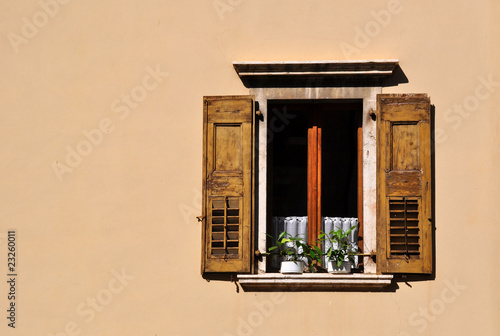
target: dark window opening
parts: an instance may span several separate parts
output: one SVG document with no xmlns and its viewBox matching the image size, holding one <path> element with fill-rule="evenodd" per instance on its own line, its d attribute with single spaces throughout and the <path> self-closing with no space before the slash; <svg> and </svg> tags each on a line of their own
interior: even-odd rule
<svg viewBox="0 0 500 336">
<path fill-rule="evenodd" d="M 268 102 L 268 205 L 271 227 L 267 230 L 275 235 L 279 233 L 274 219 L 293 216 L 308 218 L 308 241 L 314 241 L 320 232 L 323 217 L 355 217 L 362 221 L 362 100 L 273 100 Z"/>
</svg>

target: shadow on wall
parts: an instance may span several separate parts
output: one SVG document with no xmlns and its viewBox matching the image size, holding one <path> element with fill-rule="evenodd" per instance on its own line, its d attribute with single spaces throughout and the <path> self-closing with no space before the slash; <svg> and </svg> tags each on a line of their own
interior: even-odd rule
<svg viewBox="0 0 500 336">
<path fill-rule="evenodd" d="M 398 64 L 394 69 L 392 75 L 385 80 L 382 84 L 383 87 L 398 86 L 396 85 L 408 83 L 410 82 L 400 66 Z"/>
</svg>

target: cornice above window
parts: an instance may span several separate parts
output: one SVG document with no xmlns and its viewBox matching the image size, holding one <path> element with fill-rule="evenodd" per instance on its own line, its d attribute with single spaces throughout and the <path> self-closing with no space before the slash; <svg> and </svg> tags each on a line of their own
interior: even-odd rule
<svg viewBox="0 0 500 336">
<path fill-rule="evenodd" d="M 385 81 L 394 74 L 399 64 L 398 60 L 346 60 L 342 61 L 300 61 L 278 62 L 233 62 L 233 66 L 243 83 L 248 88 L 281 87 L 329 87 L 352 86 L 360 87 L 383 86 Z"/>
</svg>

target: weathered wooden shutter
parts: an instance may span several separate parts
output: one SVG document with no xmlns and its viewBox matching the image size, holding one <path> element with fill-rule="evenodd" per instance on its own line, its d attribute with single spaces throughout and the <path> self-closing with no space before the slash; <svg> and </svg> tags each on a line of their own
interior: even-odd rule
<svg viewBox="0 0 500 336">
<path fill-rule="evenodd" d="M 212 97 L 204 97 L 204 136 L 203 181 L 203 239 L 202 272 L 250 272 L 252 268 L 253 177 L 254 145 L 254 100 L 252 96 L 216 96 Z"/>
<path fill-rule="evenodd" d="M 431 214 L 432 210 L 431 187 L 431 137 L 430 98 L 424 94 L 379 94 L 377 98 L 377 250 L 377 272 L 382 273 L 432 273 L 432 223 Z"/>
</svg>

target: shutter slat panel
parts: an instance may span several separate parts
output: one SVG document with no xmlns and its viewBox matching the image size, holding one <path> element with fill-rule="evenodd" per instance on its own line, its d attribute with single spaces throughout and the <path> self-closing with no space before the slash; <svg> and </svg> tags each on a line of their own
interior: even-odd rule
<svg viewBox="0 0 500 336">
<path fill-rule="evenodd" d="M 253 183 L 254 103 L 253 96 L 222 96 L 220 97 L 204 97 L 204 127 L 203 214 L 204 221 L 203 240 L 202 272 L 250 272 L 252 267 L 252 245 Z"/>
<path fill-rule="evenodd" d="M 431 151 L 430 134 L 430 101 L 426 94 L 407 95 L 403 94 L 385 95 L 377 95 L 377 256 L 377 272 L 382 273 L 432 273 L 432 254 L 431 207 L 431 168 L 430 155 Z"/>
<path fill-rule="evenodd" d="M 390 245 L 389 254 L 390 256 L 403 255 L 420 255 L 420 246 L 419 242 L 420 236 L 420 232 L 418 216 L 419 212 L 418 207 L 418 199 L 411 199 L 403 198 L 403 200 L 398 199 L 394 200 L 389 198 L 390 226 L 389 241 Z M 398 234 L 393 234 L 393 229 L 398 229 Z M 395 216 L 398 220 L 394 220 Z"/>
</svg>

